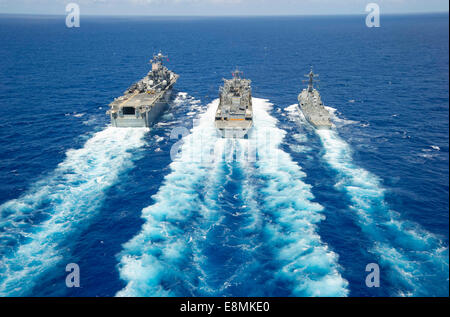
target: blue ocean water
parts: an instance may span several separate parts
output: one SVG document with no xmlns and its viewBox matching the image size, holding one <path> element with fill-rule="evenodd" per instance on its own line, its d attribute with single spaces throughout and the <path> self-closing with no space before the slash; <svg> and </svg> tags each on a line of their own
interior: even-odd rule
<svg viewBox="0 0 450 317">
<path fill-rule="evenodd" d="M 66 29 L 64 17 L 0 16 L 0 159 L 0 294 L 4 296 L 127 296 L 193 295 L 198 296 L 448 296 L 449 173 L 448 86 L 448 15 L 382 16 L 381 28 L 366 28 L 363 17 L 154 18 L 82 17 L 80 28 Z M 168 67 L 181 75 L 169 109 L 152 129 L 112 129 L 105 114 L 109 102 L 148 71 L 148 58 L 160 49 L 169 55 Z M 237 65 L 252 82 L 256 124 L 248 140 L 228 141 L 215 137 L 212 118 L 221 80 Z M 334 113 L 335 128 L 330 132 L 315 132 L 292 106 L 304 84 L 301 80 L 312 64 L 320 77 L 319 89 L 324 102 Z M 81 273 L 81 288 L 66 288 L 65 265 L 77 262 Z M 379 263 L 381 272 L 380 288 L 366 288 L 367 263 Z M 238 156 L 249 152 L 254 141 L 259 153 L 253 161 Z M 181 144 L 179 157 L 173 161 L 169 153 L 174 144 Z M 207 157 L 214 147 L 220 155 L 207 163 L 196 156 Z M 268 146 L 257 144 L 268 132 L 271 140 Z M 182 144 L 174 131 L 184 131 Z M 194 127 L 193 119 L 201 119 Z"/>
</svg>

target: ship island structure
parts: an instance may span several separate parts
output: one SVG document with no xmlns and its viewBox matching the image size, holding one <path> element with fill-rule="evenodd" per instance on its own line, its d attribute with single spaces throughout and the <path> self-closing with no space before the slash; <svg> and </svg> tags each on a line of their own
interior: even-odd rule
<svg viewBox="0 0 450 317">
<path fill-rule="evenodd" d="M 151 69 L 145 77 L 132 85 L 124 92 L 123 96 L 116 98 L 109 105 L 110 109 L 106 113 L 110 115 L 112 125 L 115 127 L 149 127 L 155 122 L 158 117 L 166 108 L 171 95 L 173 86 L 176 82 L 179 76 L 162 64 L 163 60 L 168 58 L 160 52 L 150 60 Z"/>
<path fill-rule="evenodd" d="M 215 116 L 215 125 L 222 137 L 229 138 L 244 138 L 253 124 L 253 114 L 251 88 L 251 80 L 243 78 L 243 73 L 237 69 L 232 72 L 233 78 L 231 79 L 223 79 L 224 85 L 219 88 L 219 104 Z"/>
<path fill-rule="evenodd" d="M 304 89 L 298 96 L 298 105 L 306 120 L 317 129 L 328 129 L 332 127 L 332 124 L 330 120 L 330 114 L 323 104 L 318 90 L 314 88 L 314 78 L 319 75 L 313 73 L 312 67 L 310 73 L 304 76 L 309 77 L 308 82 L 308 87 Z"/>
</svg>

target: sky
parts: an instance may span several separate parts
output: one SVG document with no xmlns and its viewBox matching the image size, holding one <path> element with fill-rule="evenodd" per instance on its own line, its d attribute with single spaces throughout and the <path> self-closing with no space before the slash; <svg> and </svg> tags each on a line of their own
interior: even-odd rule
<svg viewBox="0 0 450 317">
<path fill-rule="evenodd" d="M 378 4 L 380 8 L 380 13 L 390 14 L 407 13 L 442 12 L 449 12 L 449 0 L 312 0 L 74 0 L 70 1 L 62 0 L 0 0 L 0 13 L 35 14 L 50 14 L 65 15 L 65 8 L 68 3 L 73 2 L 79 5 L 81 14 L 92 15 L 117 15 L 174 16 L 191 15 L 210 16 L 235 15 L 330 15 L 353 14 L 365 14 L 365 8 L 368 3 L 373 2 Z"/>
</svg>

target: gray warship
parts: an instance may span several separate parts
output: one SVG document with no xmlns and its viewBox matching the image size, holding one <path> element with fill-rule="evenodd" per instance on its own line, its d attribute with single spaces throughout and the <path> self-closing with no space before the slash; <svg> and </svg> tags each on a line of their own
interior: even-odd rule
<svg viewBox="0 0 450 317">
<path fill-rule="evenodd" d="M 304 89 L 298 96 L 298 101 L 299 107 L 308 122 L 312 124 L 315 128 L 320 129 L 327 129 L 331 128 L 332 124 L 330 120 L 330 114 L 323 104 L 319 93 L 313 86 L 314 78 L 319 75 L 313 73 L 312 67 L 310 73 L 304 76 L 309 77 L 308 83 L 308 87 Z"/>
<path fill-rule="evenodd" d="M 166 108 L 172 91 L 173 86 L 176 82 L 179 76 L 166 68 L 163 64 L 163 60 L 168 58 L 160 52 L 150 60 L 151 69 L 145 77 L 132 85 L 125 91 L 123 96 L 116 98 L 109 105 L 110 108 L 107 113 L 111 118 L 111 122 L 114 127 L 149 127 Z"/>
<path fill-rule="evenodd" d="M 233 78 L 231 79 L 223 79 L 224 85 L 220 87 L 219 92 L 220 101 L 215 116 L 215 125 L 222 137 L 231 138 L 244 138 L 251 127 L 253 123 L 252 98 L 251 93 L 251 80 L 242 78 L 243 73 L 237 69 L 232 72 Z"/>
</svg>

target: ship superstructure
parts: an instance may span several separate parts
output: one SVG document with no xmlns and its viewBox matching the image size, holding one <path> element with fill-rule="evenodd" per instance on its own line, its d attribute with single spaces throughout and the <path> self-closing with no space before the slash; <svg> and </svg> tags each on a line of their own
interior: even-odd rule
<svg viewBox="0 0 450 317">
<path fill-rule="evenodd" d="M 312 67 L 310 73 L 304 76 L 309 77 L 308 82 L 308 87 L 301 92 L 298 96 L 299 107 L 308 122 L 310 122 L 315 128 L 319 129 L 323 128 L 328 129 L 332 126 L 330 119 L 330 114 L 323 104 L 319 92 L 313 86 L 314 82 L 314 78 L 319 75 L 313 73 Z"/>
<path fill-rule="evenodd" d="M 220 87 L 219 94 L 220 99 L 215 118 L 215 125 L 223 137 L 238 138 L 242 138 L 247 134 L 248 130 L 252 127 L 253 121 L 252 98 L 251 93 L 251 80 L 242 78 L 243 73 L 237 69 L 232 72 L 233 78 L 231 79 L 224 79 L 224 86 Z"/>
<path fill-rule="evenodd" d="M 168 58 L 160 52 L 150 60 L 151 69 L 145 77 L 132 85 L 124 92 L 123 96 L 117 98 L 109 105 L 110 110 L 106 113 L 110 115 L 112 125 L 116 127 L 149 127 L 166 108 L 172 91 L 173 86 L 176 82 L 179 76 L 172 71 L 168 70 L 163 64 L 163 60 Z"/>
</svg>

